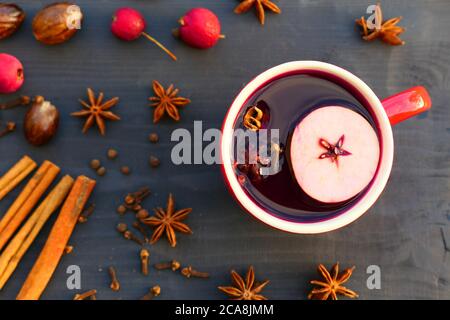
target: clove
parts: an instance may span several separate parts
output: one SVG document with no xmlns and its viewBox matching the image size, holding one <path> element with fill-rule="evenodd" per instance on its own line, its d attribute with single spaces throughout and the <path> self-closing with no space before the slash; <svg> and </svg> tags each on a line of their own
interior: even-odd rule
<svg viewBox="0 0 450 320">
<path fill-rule="evenodd" d="M 64 249 L 64 254 L 67 254 L 65 255 L 72 253 L 74 248 L 73 246 L 69 245 L 67 245 Z"/>
<path fill-rule="evenodd" d="M 125 204 L 129 206 L 133 205 L 136 199 L 135 198 L 132 194 L 128 194 L 125 198 L 124 200 Z"/>
<path fill-rule="evenodd" d="M 124 238 L 128 240 L 131 240 L 137 243 L 142 246 L 144 245 L 144 242 L 139 238 L 134 235 L 131 231 L 127 230 L 123 233 Z"/>
<path fill-rule="evenodd" d="M 179 262 L 175 260 L 169 261 L 171 262 L 158 263 L 154 265 L 155 269 L 160 270 L 165 270 L 170 269 L 173 271 L 175 271 L 179 269 L 181 265 L 180 262 Z"/>
<path fill-rule="evenodd" d="M 116 271 L 114 267 L 112 266 L 110 266 L 109 269 L 109 274 L 111 278 L 111 282 L 110 287 L 113 291 L 119 291 L 120 289 L 120 284 L 118 280 Z"/>
<path fill-rule="evenodd" d="M 149 252 L 147 249 L 143 248 L 140 252 L 141 264 L 141 268 L 143 275 L 148 275 L 148 266 L 150 253 Z"/>
<path fill-rule="evenodd" d="M 78 219 L 79 224 L 80 223 L 84 223 L 87 222 L 89 217 L 91 216 L 94 211 L 95 207 L 95 204 L 90 204 L 81 214 Z"/>
<path fill-rule="evenodd" d="M 204 272 L 200 272 L 192 268 L 192 266 L 187 266 L 189 267 L 186 267 L 181 270 L 181 274 L 187 278 L 195 277 L 198 278 L 208 278 L 210 277 L 209 273 Z"/>
<path fill-rule="evenodd" d="M 89 298 L 91 300 L 96 300 L 96 298 L 97 290 L 93 289 L 86 292 L 80 294 L 76 294 L 73 299 L 74 300 L 85 300 Z"/>
<path fill-rule="evenodd" d="M 151 288 L 149 293 L 148 293 L 141 298 L 141 300 L 150 300 L 154 298 L 155 297 L 159 296 L 161 292 L 161 289 L 159 285 L 156 285 Z"/>
<path fill-rule="evenodd" d="M 14 131 L 15 131 L 16 127 L 16 124 L 13 122 L 7 122 L 6 126 L 5 127 L 1 132 L 0 130 L 0 138 L 5 136 Z"/>
<path fill-rule="evenodd" d="M 30 104 L 31 100 L 29 96 L 24 96 L 21 96 L 15 99 L 2 104 L 0 104 L 0 110 L 5 110 L 14 108 L 20 106 L 24 106 Z"/>
<path fill-rule="evenodd" d="M 149 237 L 148 239 L 147 233 L 143 226 L 139 221 L 134 221 L 132 225 L 135 229 L 139 231 L 144 238 L 144 242 L 147 243 L 149 242 Z"/>
<path fill-rule="evenodd" d="M 139 204 L 150 194 L 150 190 L 148 187 L 144 187 L 139 190 L 138 191 L 128 195 L 127 198 L 132 199 L 132 204 Z M 127 202 L 127 204 L 131 204 L 129 203 Z"/>
<path fill-rule="evenodd" d="M 124 223 L 120 223 L 116 226 L 116 230 L 123 235 L 124 238 L 128 240 L 132 240 L 142 246 L 144 245 L 144 242 L 133 234 L 132 232 L 128 230 L 128 226 Z"/>
<path fill-rule="evenodd" d="M 136 213 L 143 209 L 142 205 L 141 204 L 144 199 L 149 195 L 150 195 L 150 190 L 148 187 L 144 187 L 142 188 L 136 192 L 127 194 L 125 198 L 124 199 L 124 203 L 118 207 L 117 211 L 121 215 L 125 214 L 127 210 L 130 210 L 135 212 Z"/>
</svg>

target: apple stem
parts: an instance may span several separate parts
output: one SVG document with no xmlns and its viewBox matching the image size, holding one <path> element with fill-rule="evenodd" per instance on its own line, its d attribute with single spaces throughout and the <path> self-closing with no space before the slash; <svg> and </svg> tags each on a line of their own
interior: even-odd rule
<svg viewBox="0 0 450 320">
<path fill-rule="evenodd" d="M 224 39 L 227 37 L 223 34 L 220 34 L 219 37 L 219 39 Z"/>
<path fill-rule="evenodd" d="M 159 47 L 165 52 L 175 61 L 177 61 L 177 57 L 170 51 L 154 38 L 145 32 L 142 32 L 143 37 L 144 36 L 155 44 Z"/>
</svg>

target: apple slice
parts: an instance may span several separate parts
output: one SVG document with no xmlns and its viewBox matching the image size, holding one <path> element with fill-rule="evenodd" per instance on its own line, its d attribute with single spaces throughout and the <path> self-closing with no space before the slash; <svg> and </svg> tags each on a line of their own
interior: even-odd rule
<svg viewBox="0 0 450 320">
<path fill-rule="evenodd" d="M 297 182 L 304 192 L 314 199 L 324 203 L 338 203 L 349 199 L 357 195 L 369 184 L 376 172 L 379 160 L 380 148 L 377 134 L 369 122 L 360 114 L 347 108 L 338 106 L 327 106 L 314 110 L 301 121 L 294 130 L 290 146 L 291 165 Z"/>
</svg>

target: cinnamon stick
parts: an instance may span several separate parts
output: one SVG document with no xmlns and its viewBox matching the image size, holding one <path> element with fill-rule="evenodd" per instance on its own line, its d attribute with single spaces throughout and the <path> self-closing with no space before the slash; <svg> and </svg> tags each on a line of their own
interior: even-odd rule
<svg viewBox="0 0 450 320">
<path fill-rule="evenodd" d="M 70 190 L 74 181 L 72 177 L 65 175 L 57 185 L 34 212 L 24 225 L 4 250 L 0 257 L 0 291 L 17 267 L 22 258 L 37 236 L 49 218 L 63 202 Z"/>
<path fill-rule="evenodd" d="M 11 191 L 24 179 L 38 166 L 29 156 L 25 156 L 20 160 L 11 168 L 0 178 L 0 201 Z"/>
<path fill-rule="evenodd" d="M 16 299 L 19 300 L 35 300 L 39 299 L 50 280 L 63 254 L 65 248 L 78 220 L 80 214 L 95 186 L 96 182 L 84 176 L 80 176 L 76 180 L 68 196 L 52 229 L 45 245 L 32 269 L 29 274 Z"/>
<path fill-rule="evenodd" d="M 0 222 L 0 250 L 2 249 L 39 200 L 43 194 L 47 189 L 56 177 L 60 170 L 58 167 L 49 161 L 44 161 L 44 162 L 25 187 L 22 192 L 11 206 Z"/>
</svg>

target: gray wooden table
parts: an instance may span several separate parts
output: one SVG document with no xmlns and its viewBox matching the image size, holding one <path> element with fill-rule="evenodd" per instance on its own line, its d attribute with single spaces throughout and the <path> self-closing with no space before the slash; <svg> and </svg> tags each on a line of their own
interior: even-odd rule
<svg viewBox="0 0 450 320">
<path fill-rule="evenodd" d="M 82 272 L 82 290 L 97 288 L 99 299 L 135 299 L 145 294 L 151 285 L 160 284 L 163 299 L 219 299 L 225 297 L 215 287 L 230 283 L 229 270 L 234 267 L 242 274 L 251 263 L 256 267 L 257 278 L 272 280 L 264 293 L 272 299 L 304 299 L 310 287 L 308 281 L 316 276 L 315 268 L 318 263 L 329 265 L 339 260 L 343 266 L 357 265 L 348 286 L 359 292 L 361 299 L 450 299 L 450 160 L 450 108 L 450 86 L 448 74 L 450 67 L 450 3 L 446 0 L 402 0 L 382 1 L 386 17 L 404 15 L 406 46 L 393 48 L 378 42 L 368 44 L 361 41 L 353 23 L 354 19 L 362 15 L 371 2 L 351 0 L 276 0 L 283 10 L 281 17 L 268 13 L 266 26 L 261 27 L 252 13 L 241 16 L 233 14 L 235 0 L 159 0 L 149 1 L 77 0 L 85 14 L 83 28 L 75 38 L 62 46 L 48 47 L 35 42 L 31 32 L 31 20 L 37 10 L 51 1 L 17 1 L 27 12 L 27 21 L 16 35 L 0 43 L 0 51 L 16 55 L 24 62 L 26 82 L 21 92 L 30 95 L 41 94 L 58 106 L 62 115 L 59 135 L 49 145 L 39 148 L 29 146 L 20 131 L 24 110 L 0 112 L 1 119 L 18 121 L 19 129 L 17 133 L 0 140 L 0 173 L 26 153 L 39 162 L 47 158 L 60 165 L 65 173 L 94 175 L 87 166 L 90 159 L 99 158 L 105 161 L 109 172 L 99 180 L 93 199 L 98 208 L 88 223 L 77 227 L 70 241 L 75 248 L 73 253 L 64 257 L 43 297 L 47 299 L 71 299 L 76 292 L 66 289 L 67 265 L 80 265 Z M 169 159 L 174 143 L 170 141 L 171 132 L 178 127 L 192 130 L 194 120 L 202 120 L 204 128 L 219 128 L 229 105 L 242 86 L 259 73 L 270 67 L 288 61 L 306 59 L 322 60 L 347 68 L 366 81 L 381 98 L 421 83 L 429 89 L 434 102 L 432 111 L 394 127 L 396 154 L 391 179 L 383 195 L 372 209 L 358 221 L 338 231 L 312 236 L 293 235 L 274 230 L 254 220 L 241 209 L 227 192 L 218 166 L 196 165 L 174 166 Z M 189 280 L 168 272 L 153 272 L 147 277 L 140 275 L 137 245 L 121 238 L 114 229 L 120 217 L 114 212 L 124 193 L 149 184 L 154 194 L 144 203 L 147 208 L 165 204 L 168 193 L 173 192 L 180 207 L 192 206 L 194 210 L 187 221 L 195 232 L 192 236 L 180 236 L 178 246 L 172 250 L 164 240 L 150 248 L 152 262 L 176 259 L 211 273 L 211 280 Z M 210 51 L 199 51 L 185 46 L 170 35 L 183 12 L 195 6 L 209 7 L 220 17 L 227 38 Z M 107 137 L 102 137 L 93 129 L 86 135 L 81 134 L 82 121 L 70 117 L 69 113 L 79 109 L 78 98 L 85 98 L 87 87 L 104 91 L 107 97 L 119 96 L 122 102 L 114 109 L 123 118 L 119 123 L 107 123 Z M 153 45 L 142 39 L 129 44 L 119 41 L 109 31 L 110 20 L 115 9 L 122 6 L 132 6 L 141 10 L 149 21 L 148 31 L 178 54 L 179 61 L 175 63 Z M 194 102 L 183 110 L 181 122 L 162 121 L 159 125 L 152 125 L 152 111 L 147 105 L 153 78 L 167 85 L 173 83 Z M 51 227 L 49 222 L 1 294 L 0 299 L 13 299 L 17 293 L 41 249 Z M 379 265 L 382 273 L 382 289 L 368 290 L 366 268 L 370 265 Z M 111 265 L 116 266 L 123 289 L 116 294 L 110 290 L 107 269 Z M 162 159 L 161 168 L 151 170 L 146 161 L 151 153 Z M 121 154 L 115 162 L 106 162 L 106 149 L 114 146 Z M 160 134 L 161 142 L 155 146 L 146 141 L 147 134 L 154 131 Z M 0 212 L 4 212 L 17 194 L 18 189 L 0 203 Z M 118 172 L 121 164 L 129 165 L 134 172 L 127 178 Z"/>
</svg>

